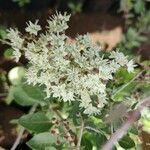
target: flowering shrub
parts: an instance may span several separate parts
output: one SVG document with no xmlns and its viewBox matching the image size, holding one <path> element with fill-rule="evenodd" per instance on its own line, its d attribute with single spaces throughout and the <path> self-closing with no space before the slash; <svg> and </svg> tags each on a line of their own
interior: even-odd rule
<svg viewBox="0 0 150 150">
<path fill-rule="evenodd" d="M 126 149 L 135 147 L 139 143 L 135 143 L 129 135 L 123 136 L 127 129 L 139 116 L 140 112 L 148 101 L 147 99 L 142 103 L 136 107 L 137 101 L 139 100 L 134 93 L 140 86 L 134 81 L 142 75 L 146 77 L 148 75 L 142 70 L 141 72 L 137 71 L 134 72 L 135 65 L 132 59 L 130 59 L 118 50 L 110 52 L 106 52 L 96 45 L 92 41 L 88 35 L 78 35 L 73 42 L 65 33 L 65 31 L 68 27 L 67 22 L 69 21 L 70 15 L 57 13 L 57 14 L 48 19 L 45 33 L 42 33 L 42 29 L 38 22 L 33 23 L 29 21 L 26 28 L 25 27 L 26 34 L 22 34 L 16 29 L 9 29 L 4 42 L 10 45 L 13 49 L 13 57 L 16 62 L 18 62 L 22 55 L 29 61 L 25 71 L 25 81 L 22 77 L 24 73 L 23 68 L 18 68 L 14 69 L 15 73 L 12 70 L 9 74 L 9 78 L 12 84 L 7 99 L 9 102 L 14 99 L 17 103 L 23 106 L 32 106 L 30 113 L 21 117 L 18 122 L 22 127 L 22 134 L 26 128 L 34 136 L 27 143 L 30 148 L 38 150 L 59 149 L 94 149 L 92 148 L 107 150 L 112 148 L 113 141 L 102 148 L 102 146 L 110 137 L 119 125 L 113 120 L 119 120 L 124 121 L 124 117 L 127 117 L 131 122 L 124 125 L 127 127 L 119 134 L 115 134 L 116 139 L 114 140 L 115 144 L 122 136 L 123 138 L 116 144 L 116 148 L 120 146 Z M 126 113 L 134 108 L 136 113 L 128 117 Z M 115 106 L 117 102 L 125 100 L 128 101 Z M 19 140 L 17 140 L 11 150 L 14 150 Z M 11 76 L 11 75 L 15 74 L 15 82 Z M 109 114 L 107 110 L 111 109 Z M 115 105 L 113 109 L 111 105 Z M 20 77 L 17 79 L 17 74 Z"/>
<path fill-rule="evenodd" d="M 28 60 L 30 65 L 26 72 L 26 79 L 28 84 L 39 85 L 44 85 L 44 90 L 47 96 L 46 98 L 53 97 L 57 98 L 65 102 L 76 101 L 80 101 L 80 107 L 84 109 L 84 113 L 90 115 L 94 114 L 98 114 L 107 102 L 106 86 L 108 81 L 113 80 L 113 74 L 118 71 L 120 67 L 126 67 L 129 73 L 134 71 L 134 65 L 132 60 L 128 61 L 127 56 L 124 56 L 124 54 L 118 51 L 112 51 L 107 57 L 99 47 L 92 43 L 91 38 L 87 35 L 79 35 L 72 44 L 70 41 L 69 37 L 65 35 L 65 31 L 68 27 L 67 22 L 69 21 L 70 15 L 63 14 L 57 14 L 48 20 L 48 26 L 45 28 L 47 29 L 45 34 L 39 32 L 41 28 L 37 20 L 35 23 L 29 22 L 25 30 L 29 34 L 29 38 L 21 35 L 18 30 L 12 29 L 8 30 L 7 38 L 10 42 L 10 44 L 14 50 L 13 55 L 17 62 L 23 53 Z"/>
</svg>

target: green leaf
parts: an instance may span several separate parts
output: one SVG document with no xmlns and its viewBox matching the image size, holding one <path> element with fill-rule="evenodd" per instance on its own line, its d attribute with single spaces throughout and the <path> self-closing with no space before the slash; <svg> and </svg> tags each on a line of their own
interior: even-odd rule
<svg viewBox="0 0 150 150">
<path fill-rule="evenodd" d="M 21 7 L 23 7 L 28 4 L 29 4 L 31 0 L 12 0 L 17 3 L 19 3 L 17 4 Z"/>
<path fill-rule="evenodd" d="M 130 73 L 130 74 L 124 69 L 120 69 L 116 74 L 115 78 L 116 77 L 115 85 L 116 83 L 116 89 L 114 90 L 111 99 L 112 97 L 113 101 L 123 101 L 125 97 L 128 97 L 131 93 L 132 92 L 137 88 L 138 82 L 136 80 L 134 81 L 131 80 L 137 75 L 134 73 Z"/>
<path fill-rule="evenodd" d="M 72 106 L 70 110 L 69 111 L 69 118 L 71 118 L 72 119 L 74 124 L 77 125 L 79 124 L 79 117 L 77 117 L 77 113 L 79 112 L 79 103 L 80 102 L 76 101 L 72 103 Z"/>
<path fill-rule="evenodd" d="M 101 134 L 95 134 L 96 138 L 96 147 L 100 148 L 106 143 L 107 139 L 105 135 Z"/>
<path fill-rule="evenodd" d="M 50 147 L 46 147 L 45 150 L 57 150 L 55 147 L 51 146 Z"/>
<path fill-rule="evenodd" d="M 137 14 L 139 14 L 145 11 L 145 2 L 142 0 L 137 0 L 134 6 L 134 9 Z"/>
<path fill-rule="evenodd" d="M 90 150 L 95 147 L 99 149 L 103 146 L 107 139 L 105 135 L 99 133 L 95 133 L 91 131 L 92 132 L 87 132 L 84 134 L 83 135 L 82 140 L 82 144 L 86 150 L 90 149 L 88 150 Z"/>
<path fill-rule="evenodd" d="M 19 120 L 19 124 L 21 124 L 21 125 L 29 130 L 30 130 L 37 133 L 48 131 L 51 127 L 52 125 L 49 120 L 43 112 L 37 112 L 37 113 L 25 115 L 20 118 Z"/>
<path fill-rule="evenodd" d="M 44 150 L 48 147 L 52 146 L 53 147 L 52 145 L 56 143 L 57 139 L 57 137 L 53 135 L 49 132 L 43 132 L 45 133 L 41 133 L 34 136 L 31 140 L 27 142 L 27 144 L 30 148 L 38 150 Z"/>
<path fill-rule="evenodd" d="M 131 92 L 135 90 L 137 83 L 135 82 L 133 82 L 130 84 L 122 90 L 116 94 L 112 95 L 112 97 L 113 101 L 117 102 L 121 102 L 122 101 L 131 94 Z"/>
<path fill-rule="evenodd" d="M 130 0 L 121 0 L 120 3 L 120 11 L 128 12 L 132 9 L 133 5 L 132 1 Z"/>
<path fill-rule="evenodd" d="M 84 133 L 82 138 L 81 145 L 85 148 L 83 149 L 90 150 L 94 147 L 93 146 L 92 141 L 93 139 L 91 135 L 92 134 L 86 133 L 85 134 Z"/>
<path fill-rule="evenodd" d="M 115 74 L 116 80 L 117 78 L 116 82 L 120 84 L 122 83 L 126 83 L 132 79 L 135 75 L 135 73 L 128 73 L 128 71 L 124 68 L 120 68 L 122 69 L 119 69 L 117 73 Z"/>
<path fill-rule="evenodd" d="M 41 89 L 35 86 L 28 85 L 24 84 L 25 85 L 22 85 L 14 87 L 14 100 L 19 104 L 22 106 L 31 106 L 35 104 L 42 103 L 43 99 L 44 101 L 45 96 Z"/>
<path fill-rule="evenodd" d="M 129 131 L 129 132 L 133 134 L 138 135 L 138 129 L 135 125 L 131 127 Z"/>
<path fill-rule="evenodd" d="M 127 149 L 135 147 L 135 144 L 133 140 L 127 135 L 125 136 L 119 141 L 119 145 L 124 148 Z"/>
</svg>

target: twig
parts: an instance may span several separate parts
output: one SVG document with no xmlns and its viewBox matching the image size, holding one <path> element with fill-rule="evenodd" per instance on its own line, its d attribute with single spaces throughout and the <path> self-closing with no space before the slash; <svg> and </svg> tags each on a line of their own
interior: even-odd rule
<svg viewBox="0 0 150 150">
<path fill-rule="evenodd" d="M 81 115 L 81 128 L 78 140 L 77 146 L 77 150 L 80 150 L 82 137 L 84 128 L 84 121 Z"/>
<path fill-rule="evenodd" d="M 11 149 L 11 150 L 15 150 L 19 144 L 24 133 L 25 129 L 26 128 L 22 127 L 21 128 L 17 137 Z"/>
<path fill-rule="evenodd" d="M 98 134 L 102 134 L 105 135 L 105 133 L 101 130 L 96 129 L 90 126 L 85 126 L 84 128 L 88 130 L 94 131 L 94 132 Z"/>
<path fill-rule="evenodd" d="M 89 126 L 87 126 L 84 128 L 95 132 L 98 134 L 100 134 L 102 132 L 100 131 L 99 130 Z"/>
<path fill-rule="evenodd" d="M 23 127 L 22 126 L 17 137 L 12 147 L 11 146 L 11 150 L 15 150 L 19 144 L 23 135 L 25 131 L 25 128 Z M 37 104 L 35 105 L 30 109 L 29 114 L 33 114 L 35 111 L 37 107 Z"/>
<path fill-rule="evenodd" d="M 150 106 L 150 97 L 145 98 L 140 104 L 139 102 L 139 104 L 136 110 L 135 109 L 129 117 L 128 115 L 127 121 L 117 130 L 116 131 L 111 137 L 108 141 L 103 147 L 101 150 L 111 150 L 114 144 L 118 142 L 116 141 L 119 141 L 124 135 L 133 123 L 139 119 L 141 112 L 144 108 L 145 107 Z"/>
<path fill-rule="evenodd" d="M 140 72 L 132 79 L 127 83 L 124 85 L 119 89 L 112 94 L 112 98 L 113 98 L 120 92 L 129 85 L 136 79 L 145 71 L 143 70 Z"/>
</svg>

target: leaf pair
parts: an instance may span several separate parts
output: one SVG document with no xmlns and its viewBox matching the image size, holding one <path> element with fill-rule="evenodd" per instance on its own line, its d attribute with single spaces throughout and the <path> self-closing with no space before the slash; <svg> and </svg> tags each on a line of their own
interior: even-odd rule
<svg viewBox="0 0 150 150">
<path fill-rule="evenodd" d="M 48 150 L 50 146 L 51 150 L 56 148 L 52 147 L 52 144 L 56 143 L 57 139 L 57 137 L 53 135 L 49 132 L 48 132 L 52 126 L 52 125 L 50 121 L 46 115 L 42 112 L 37 112 L 37 113 L 25 115 L 20 118 L 19 120 L 19 124 L 20 124 L 27 129 L 32 132 L 36 133 L 31 140 L 27 142 L 27 145 L 33 149 L 40 150 Z"/>
</svg>

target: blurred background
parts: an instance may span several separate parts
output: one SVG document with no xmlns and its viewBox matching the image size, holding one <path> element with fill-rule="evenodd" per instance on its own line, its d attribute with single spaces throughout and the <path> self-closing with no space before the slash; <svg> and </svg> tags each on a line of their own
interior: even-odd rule
<svg viewBox="0 0 150 150">
<path fill-rule="evenodd" d="M 67 35 L 73 39 L 77 34 L 84 34 L 88 32 L 91 36 L 92 40 L 96 43 L 102 45 L 103 49 L 110 51 L 116 48 L 120 48 L 125 53 L 139 57 L 144 60 L 149 60 L 150 56 L 150 0 L 0 0 L 0 38 L 4 38 L 6 34 L 6 29 L 11 27 L 15 27 L 24 33 L 24 29 L 28 20 L 34 21 L 39 18 L 39 23 L 43 28 L 46 24 L 46 20 L 53 14 L 57 11 L 63 12 L 67 11 L 67 12 L 72 14 L 71 19 L 69 23 L 69 28 L 67 31 Z M 16 63 L 11 59 L 11 53 L 12 51 L 9 46 L 0 44 L 0 146 L 4 148 L 9 149 L 13 143 L 16 137 L 16 133 L 13 124 L 9 124 L 10 120 L 17 118 L 26 112 L 29 109 L 17 105 L 12 102 L 11 105 L 6 105 L 4 101 L 6 97 L 6 89 L 9 84 L 8 80 L 6 76 L 11 69 L 16 66 L 21 66 L 26 63 L 26 59 L 21 59 L 20 63 Z M 150 145 L 146 145 L 150 137 L 147 133 L 143 131 L 140 136 L 143 140 L 143 149 L 147 150 L 150 149 Z M 25 145 L 26 138 L 24 136 L 24 141 L 20 149 L 27 149 Z"/>
</svg>

